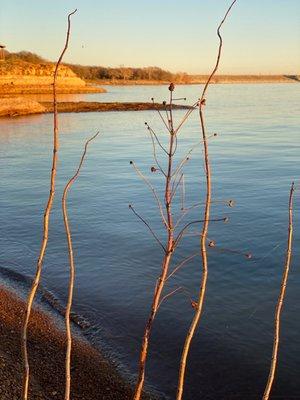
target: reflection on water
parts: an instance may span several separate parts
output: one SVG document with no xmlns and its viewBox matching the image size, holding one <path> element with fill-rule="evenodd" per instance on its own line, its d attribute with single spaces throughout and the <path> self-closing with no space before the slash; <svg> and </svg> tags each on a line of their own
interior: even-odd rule
<svg viewBox="0 0 300 400">
<path fill-rule="evenodd" d="M 204 315 L 190 355 L 185 399 L 257 399 L 261 397 L 267 376 L 272 346 L 273 313 L 280 284 L 287 234 L 287 206 L 290 182 L 295 178 L 299 183 L 299 92 L 296 84 L 281 85 L 219 85 L 210 87 L 206 114 L 208 131 L 220 134 L 210 142 L 213 178 L 213 195 L 216 200 L 234 199 L 237 205 L 231 209 L 217 201 L 213 206 L 213 217 L 229 216 L 229 223 L 211 223 L 209 235 L 218 245 L 209 251 L 209 283 Z M 63 302 L 66 297 L 66 283 L 68 272 L 67 250 L 60 208 L 62 189 L 78 162 L 85 139 L 99 129 L 102 135 L 92 143 L 81 175 L 70 193 L 69 209 L 77 268 L 77 279 L 74 309 L 93 324 L 90 334 L 96 346 L 105 344 L 129 374 L 136 372 L 139 344 L 161 258 L 160 249 L 142 225 L 127 208 L 130 202 L 150 222 L 162 240 L 164 233 L 151 195 L 128 164 L 132 158 L 146 175 L 152 165 L 151 142 L 144 129 L 144 121 L 148 121 L 162 136 L 163 131 L 156 113 L 154 112 L 66 114 L 60 116 L 60 145 L 57 194 L 51 220 L 49 245 L 45 261 L 43 284 Z M 42 232 L 41 224 L 44 205 L 48 194 L 51 153 L 52 115 L 41 115 L 1 120 L 0 149 L 1 162 L 0 265 L 31 276 L 34 270 Z M 185 291 L 172 297 L 162 306 L 154 327 L 147 373 L 149 383 L 174 399 L 180 350 L 193 312 L 188 297 L 195 298 L 201 275 L 200 259 L 195 259 L 177 274 L 168 287 L 185 286 Z M 299 262 L 300 258 L 299 191 L 295 195 L 295 233 L 293 258 L 283 315 L 279 367 L 273 394 L 275 398 L 300 398 L 299 366 L 300 360 L 299 335 L 300 321 Z M 79 95 L 81 99 L 100 101 L 147 101 L 154 96 L 159 102 L 166 97 L 166 88 L 156 87 L 111 87 L 106 94 Z M 195 204 L 203 195 L 203 166 L 199 147 L 186 168 L 187 204 Z M 199 138 L 199 123 L 196 113 L 180 133 L 179 144 L 183 155 Z M 198 249 L 198 237 L 188 236 L 179 247 L 175 262 Z M 179 86 L 177 96 L 186 95 L 189 103 L 198 98 L 198 91 L 196 86 Z M 160 176 L 151 174 L 152 182 L 162 191 Z M 198 219 L 203 210 L 195 209 L 190 217 Z M 249 261 L 241 254 L 250 251 L 254 257 Z M 183 111 L 175 111 L 175 118 L 179 118 Z"/>
</svg>

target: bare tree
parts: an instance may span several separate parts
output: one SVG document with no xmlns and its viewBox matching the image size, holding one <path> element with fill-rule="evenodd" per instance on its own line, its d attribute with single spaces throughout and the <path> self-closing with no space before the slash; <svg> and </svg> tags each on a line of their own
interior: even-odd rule
<svg viewBox="0 0 300 400">
<path fill-rule="evenodd" d="M 23 381 L 22 396 L 23 400 L 27 400 L 28 394 L 30 371 L 27 346 L 28 330 L 28 326 L 32 309 L 34 298 L 40 282 L 44 258 L 48 242 L 49 224 L 50 215 L 55 194 L 57 159 L 59 146 L 58 121 L 56 87 L 59 67 L 65 53 L 68 48 L 71 24 L 71 16 L 78 10 L 75 10 L 68 15 L 68 22 L 66 39 L 64 47 L 55 67 L 53 85 L 54 122 L 53 123 L 53 150 L 52 165 L 50 181 L 50 191 L 44 214 L 43 225 L 43 238 L 37 263 L 35 276 L 27 299 L 26 307 L 22 329 L 22 338 L 21 336 L 22 344 L 23 366 Z"/>
<path fill-rule="evenodd" d="M 268 400 L 270 395 L 276 371 L 278 355 L 279 344 L 280 338 L 280 331 L 281 313 L 285 296 L 286 289 L 288 278 L 289 272 L 292 253 L 293 226 L 293 204 L 294 184 L 293 182 L 290 189 L 289 202 L 289 212 L 288 235 L 286 257 L 284 268 L 278 300 L 275 312 L 274 323 L 274 333 L 273 346 L 272 357 L 268 379 L 265 390 L 263 396 L 263 400 Z"/>
</svg>

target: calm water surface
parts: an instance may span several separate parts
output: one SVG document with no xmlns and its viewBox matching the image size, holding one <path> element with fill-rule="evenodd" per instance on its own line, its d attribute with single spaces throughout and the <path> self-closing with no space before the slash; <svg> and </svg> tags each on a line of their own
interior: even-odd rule
<svg viewBox="0 0 300 400">
<path fill-rule="evenodd" d="M 206 112 L 208 133 L 218 132 L 218 136 L 209 142 L 213 177 L 213 218 L 229 216 L 229 223 L 211 222 L 209 236 L 218 245 L 209 251 L 209 281 L 204 314 L 192 347 L 188 365 L 185 399 L 260 399 L 267 378 L 272 348 L 273 316 L 284 263 L 287 234 L 287 204 L 291 181 L 296 180 L 298 190 L 295 195 L 294 251 L 283 315 L 279 366 L 272 399 L 300 399 L 300 290 L 300 194 L 299 86 L 295 84 L 261 85 L 219 85 L 210 87 Z M 50 237 L 43 274 L 43 284 L 64 303 L 68 273 L 67 249 L 60 206 L 63 187 L 77 165 L 85 140 L 99 129 L 102 133 L 91 145 L 80 177 L 72 189 L 69 198 L 69 211 L 73 236 L 77 269 L 74 310 L 88 319 L 92 325 L 88 333 L 93 343 L 105 348 L 129 377 L 136 372 L 140 341 L 162 255 L 160 248 L 128 208 L 130 202 L 150 223 L 163 241 L 164 231 L 150 192 L 136 175 L 129 163 L 133 159 L 161 193 L 163 186 L 159 174 L 150 174 L 149 169 L 153 163 L 150 140 L 143 124 L 147 120 L 165 142 L 167 137 L 155 112 L 137 112 L 60 114 L 60 145 L 57 194 L 51 220 Z M 42 233 L 42 216 L 49 189 L 49 171 L 51 159 L 52 115 L 0 119 L 0 149 L 1 199 L 0 220 L 0 266 L 28 276 L 33 276 Z M 195 299 L 201 276 L 201 261 L 196 258 L 169 281 L 167 292 L 181 285 L 184 289 L 166 301 L 161 308 L 153 330 L 147 374 L 147 383 L 167 398 L 174 398 L 179 360 L 184 338 L 193 314 L 190 298 Z M 109 87 L 107 94 L 82 95 L 79 99 L 101 101 L 148 101 L 152 97 L 161 102 L 167 95 L 167 87 Z M 186 206 L 202 201 L 204 194 L 202 148 L 196 148 L 186 169 Z M 179 137 L 178 161 L 199 139 L 199 122 L 196 113 L 183 128 Z M 174 263 L 197 251 L 199 239 L 193 227 L 178 249 Z M 186 96 L 189 104 L 200 95 L 196 86 L 179 86 L 176 92 L 177 97 Z M 203 209 L 195 208 L 185 221 L 201 218 Z M 223 202 L 233 198 L 237 206 L 230 208 Z M 175 111 L 175 119 L 179 120 L 184 111 Z M 178 201 L 174 210 L 175 217 L 180 213 Z M 253 255 L 250 261 L 244 255 L 249 252 Z M 164 153 L 160 157 L 165 166 Z"/>
</svg>

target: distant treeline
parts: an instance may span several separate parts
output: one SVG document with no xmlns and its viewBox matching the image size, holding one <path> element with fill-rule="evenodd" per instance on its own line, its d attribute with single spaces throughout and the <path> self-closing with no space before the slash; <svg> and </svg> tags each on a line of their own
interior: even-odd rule
<svg viewBox="0 0 300 400">
<path fill-rule="evenodd" d="M 10 53 L 7 51 L 5 51 L 5 60 L 13 62 L 14 61 L 23 61 L 35 64 L 42 63 L 49 63 L 48 61 L 44 59 L 40 56 L 34 53 L 26 51 L 23 51 L 15 53 Z"/>
<path fill-rule="evenodd" d="M 158 67 L 146 67 L 142 68 L 126 67 L 121 66 L 116 68 L 97 66 L 88 66 L 69 64 L 65 64 L 70 68 L 81 78 L 85 80 L 100 80 L 113 81 L 117 80 L 148 81 L 165 81 L 169 82 L 171 81 L 183 83 L 187 83 L 190 81 L 190 77 L 186 73 L 182 72 L 174 74 Z M 49 63 L 49 62 L 37 54 L 26 51 L 22 51 L 17 53 L 12 53 L 6 52 L 6 60 L 11 62 L 18 61 L 23 61 L 36 64 L 39 63 Z"/>
<path fill-rule="evenodd" d="M 189 78 L 186 73 L 178 73 L 174 74 L 168 71 L 162 69 L 158 67 L 146 67 L 142 68 L 124 67 L 113 68 L 98 66 L 87 66 L 67 64 L 79 77 L 88 80 L 107 80 L 111 81 L 116 80 L 130 80 L 137 81 L 135 80 L 150 81 L 163 81 L 188 82 Z"/>
</svg>

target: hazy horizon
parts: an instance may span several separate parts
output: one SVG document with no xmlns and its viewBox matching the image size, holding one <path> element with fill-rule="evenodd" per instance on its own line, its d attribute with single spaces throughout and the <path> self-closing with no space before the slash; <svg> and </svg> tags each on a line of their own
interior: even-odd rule
<svg viewBox="0 0 300 400">
<path fill-rule="evenodd" d="M 34 52 L 51 61 L 56 60 L 64 42 L 67 13 L 78 7 L 77 14 L 73 16 L 71 38 L 68 54 L 65 59 L 66 63 L 112 67 L 126 66 L 131 67 L 157 66 L 175 73 L 181 71 L 190 74 L 206 74 L 210 72 L 215 59 L 218 43 L 216 28 L 230 2 L 223 0 L 210 0 L 209 2 L 188 0 L 183 4 L 174 4 L 169 1 L 161 3 L 157 0 L 141 3 L 134 0 L 125 3 L 117 0 L 112 4 L 101 5 L 93 0 L 84 0 L 46 3 L 33 0 L 29 4 L 20 0 L 2 5 L 0 12 L 0 42 L 6 45 L 9 52 L 16 52 L 24 50 Z M 300 69 L 300 58 L 299 39 L 300 27 L 298 14 L 300 10 L 299 3 L 295 0 L 262 1 L 254 0 L 250 2 L 237 1 L 222 31 L 224 42 L 223 52 L 219 74 L 232 75 L 257 75 L 298 74 Z"/>
</svg>

